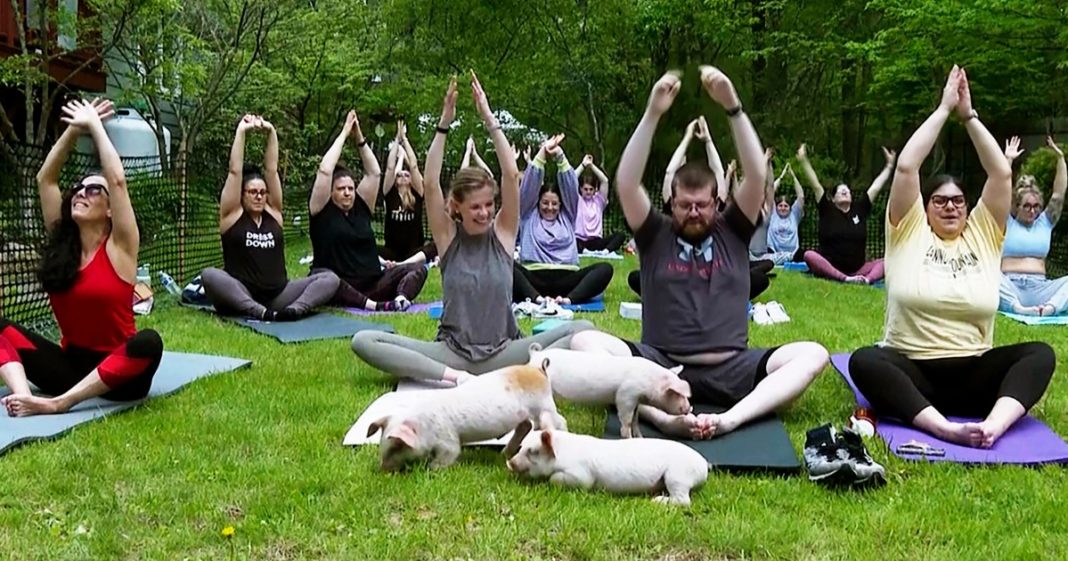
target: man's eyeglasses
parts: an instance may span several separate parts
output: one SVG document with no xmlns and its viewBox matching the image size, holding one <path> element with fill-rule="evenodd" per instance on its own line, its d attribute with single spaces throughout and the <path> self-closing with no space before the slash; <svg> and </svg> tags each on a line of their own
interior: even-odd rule
<svg viewBox="0 0 1068 561">
<path fill-rule="evenodd" d="M 105 185 L 94 183 L 87 184 L 79 182 L 72 186 L 72 190 L 75 196 L 76 195 L 84 190 L 84 196 L 91 198 L 97 197 L 102 193 L 109 196 L 111 195 Z"/>
<path fill-rule="evenodd" d="M 689 203 L 681 202 L 677 200 L 673 200 L 672 205 L 674 208 L 680 211 L 688 212 L 695 209 L 700 212 L 706 211 L 712 207 L 714 203 L 712 200 Z"/>
<path fill-rule="evenodd" d="M 955 208 L 963 208 L 966 204 L 966 200 L 964 196 L 960 195 L 949 197 L 937 195 L 932 195 L 930 201 L 936 208 L 944 208 L 951 202 Z"/>
</svg>

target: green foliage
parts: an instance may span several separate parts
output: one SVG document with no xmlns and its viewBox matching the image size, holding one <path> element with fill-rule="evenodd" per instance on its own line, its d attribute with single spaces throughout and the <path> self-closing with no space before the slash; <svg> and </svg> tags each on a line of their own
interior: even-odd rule
<svg viewBox="0 0 1068 561">
<path fill-rule="evenodd" d="M 1054 179 L 1056 172 L 1056 165 L 1060 157 L 1050 147 L 1044 147 L 1034 151 L 1034 152 L 1028 156 L 1020 168 L 1020 175 L 1030 175 L 1035 177 L 1037 187 L 1045 193 L 1047 201 L 1051 192 Z M 1062 150 L 1068 149 L 1065 145 L 1060 145 Z"/>
</svg>

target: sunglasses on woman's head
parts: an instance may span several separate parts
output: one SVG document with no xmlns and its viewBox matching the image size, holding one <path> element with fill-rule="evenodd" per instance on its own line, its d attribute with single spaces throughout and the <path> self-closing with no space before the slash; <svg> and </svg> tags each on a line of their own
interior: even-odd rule
<svg viewBox="0 0 1068 561">
<path fill-rule="evenodd" d="M 80 182 L 73 185 L 72 190 L 75 196 L 84 189 L 85 196 L 90 198 L 98 196 L 102 193 L 111 196 L 106 186 L 101 184 L 93 183 L 86 184 Z"/>
</svg>

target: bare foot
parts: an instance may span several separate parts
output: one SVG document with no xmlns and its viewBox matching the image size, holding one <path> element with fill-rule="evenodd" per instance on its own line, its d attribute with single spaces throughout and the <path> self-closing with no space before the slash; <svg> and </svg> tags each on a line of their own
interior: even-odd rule
<svg viewBox="0 0 1068 561">
<path fill-rule="evenodd" d="M 451 382 L 458 386 L 475 378 L 475 376 L 466 371 L 446 367 L 442 377 L 443 380 Z"/>
<path fill-rule="evenodd" d="M 569 305 L 572 303 L 571 302 L 570 298 L 564 297 L 556 297 L 556 303 L 561 306 L 565 305 Z"/>
<path fill-rule="evenodd" d="M 665 434 L 679 438 L 688 438 L 694 440 L 703 440 L 711 437 L 705 435 L 706 432 L 698 420 L 698 417 L 692 414 L 683 415 L 671 416 L 669 421 L 658 423 L 658 428 Z"/>
<path fill-rule="evenodd" d="M 67 410 L 60 406 L 59 402 L 53 398 L 44 398 L 31 395 L 17 394 L 4 398 L 4 403 L 7 408 L 10 415 L 21 417 L 43 414 L 52 414 L 65 412 Z"/>
<path fill-rule="evenodd" d="M 984 443 L 988 441 L 992 443 L 997 437 L 989 438 L 988 429 L 984 428 L 982 423 L 962 423 L 948 422 L 946 426 L 940 430 L 938 436 L 949 441 L 975 448 L 986 447 Z"/>
<path fill-rule="evenodd" d="M 1009 426 L 1003 426 L 989 420 L 985 420 L 979 424 L 983 432 L 983 440 L 980 447 L 987 448 L 991 448 L 1000 437 L 1008 430 Z"/>
<path fill-rule="evenodd" d="M 1030 306 L 1014 305 L 1014 313 L 1021 315 L 1033 316 L 1037 316 L 1042 315 L 1041 308 L 1036 306 Z"/>
<path fill-rule="evenodd" d="M 1039 310 L 1038 315 L 1043 316 L 1052 316 L 1056 314 L 1056 308 L 1051 304 L 1048 303 L 1038 308 Z"/>
<path fill-rule="evenodd" d="M 852 284 L 869 284 L 867 278 L 861 275 L 855 275 L 851 276 L 847 276 L 844 280 L 844 282 Z"/>
</svg>

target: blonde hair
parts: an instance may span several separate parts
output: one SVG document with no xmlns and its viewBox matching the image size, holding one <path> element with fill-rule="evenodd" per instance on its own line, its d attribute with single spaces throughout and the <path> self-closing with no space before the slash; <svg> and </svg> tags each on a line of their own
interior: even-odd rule
<svg viewBox="0 0 1068 561">
<path fill-rule="evenodd" d="M 402 207 L 407 210 L 413 210 L 416 200 L 409 182 L 409 184 L 403 187 L 399 184 L 395 185 L 397 191 L 400 198 Z"/>
<path fill-rule="evenodd" d="M 1042 193 L 1037 187 L 1034 175 L 1022 175 L 1017 179 L 1016 188 L 1014 194 L 1013 209 L 1015 214 L 1015 209 L 1021 205 L 1025 196 L 1032 195 L 1038 199 L 1040 206 L 1044 206 L 1044 198 Z"/>
</svg>

